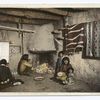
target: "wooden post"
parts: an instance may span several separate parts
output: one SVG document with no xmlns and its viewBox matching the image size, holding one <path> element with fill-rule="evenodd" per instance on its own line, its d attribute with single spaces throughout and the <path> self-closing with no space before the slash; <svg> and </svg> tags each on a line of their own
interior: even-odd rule
<svg viewBox="0 0 100 100">
<path fill-rule="evenodd" d="M 23 36 L 23 32 L 21 32 L 21 37 L 22 49 L 22 56 L 24 53 L 24 43 Z M 20 28 L 23 29 L 23 26 L 20 19 Z"/>
<path fill-rule="evenodd" d="M 64 37 L 63 42 L 63 51 L 65 55 L 66 53 L 66 38 L 65 34 L 69 33 L 67 32 L 69 31 L 65 28 L 65 18 L 63 16 L 63 26 L 65 29 L 62 30 L 62 36 Z"/>
<path fill-rule="evenodd" d="M 68 31 L 66 30 L 68 29 L 64 29 L 63 32 L 63 38 L 64 36 L 63 45 L 63 49 L 64 55 L 66 52 L 66 38 L 65 33 L 66 35 Z"/>
<path fill-rule="evenodd" d="M 24 45 L 23 36 L 23 32 L 21 31 L 19 31 L 19 34 L 21 34 L 21 50 L 22 56 L 24 53 Z M 19 30 L 23 28 L 22 23 L 21 25 L 21 20 L 19 20 L 18 27 Z"/>
<path fill-rule="evenodd" d="M 24 53 L 24 46 L 23 35 L 23 31 L 21 35 L 21 36 L 22 48 L 22 56 Z"/>
</svg>

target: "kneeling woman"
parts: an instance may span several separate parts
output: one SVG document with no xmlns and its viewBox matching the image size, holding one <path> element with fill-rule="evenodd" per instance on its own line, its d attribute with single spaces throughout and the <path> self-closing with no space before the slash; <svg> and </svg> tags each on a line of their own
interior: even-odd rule
<svg viewBox="0 0 100 100">
<path fill-rule="evenodd" d="M 29 76 L 30 75 L 31 67 L 32 69 L 32 64 L 29 63 L 29 55 L 28 54 L 24 54 L 24 56 L 23 54 L 18 64 L 18 66 L 17 71 L 19 75 L 25 75 Z"/>
<path fill-rule="evenodd" d="M 9 85 L 19 85 L 25 83 L 20 79 L 15 79 L 15 78 L 12 74 L 9 67 L 6 59 L 2 59 L 1 61 L 0 59 L 0 84 L 1 88 L 4 84 L 4 86 Z"/>
</svg>

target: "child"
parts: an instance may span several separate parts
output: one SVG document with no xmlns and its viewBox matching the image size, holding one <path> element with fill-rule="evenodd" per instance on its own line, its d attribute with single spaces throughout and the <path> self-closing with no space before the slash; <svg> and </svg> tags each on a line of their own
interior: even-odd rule
<svg viewBox="0 0 100 100">
<path fill-rule="evenodd" d="M 74 83 L 73 82 L 74 72 L 73 74 L 74 71 L 71 67 L 68 72 L 68 83 L 70 84 Z"/>
<path fill-rule="evenodd" d="M 55 71 L 54 78 L 56 78 L 57 74 L 60 70 L 60 68 L 62 64 L 63 52 L 64 51 L 60 51 L 58 54 L 58 59 L 57 59 Z"/>
</svg>

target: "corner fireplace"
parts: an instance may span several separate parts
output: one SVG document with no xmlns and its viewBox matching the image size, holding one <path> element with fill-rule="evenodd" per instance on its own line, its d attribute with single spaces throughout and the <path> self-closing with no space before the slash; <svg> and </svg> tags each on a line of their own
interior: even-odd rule
<svg viewBox="0 0 100 100">
<path fill-rule="evenodd" d="M 39 61 L 39 64 L 48 63 L 49 66 L 54 67 L 55 65 L 55 60 L 56 50 L 51 50 L 53 51 L 30 51 L 30 53 L 34 56 L 33 61 L 34 59 L 34 65 L 36 66 L 37 65 L 37 61 Z"/>
</svg>

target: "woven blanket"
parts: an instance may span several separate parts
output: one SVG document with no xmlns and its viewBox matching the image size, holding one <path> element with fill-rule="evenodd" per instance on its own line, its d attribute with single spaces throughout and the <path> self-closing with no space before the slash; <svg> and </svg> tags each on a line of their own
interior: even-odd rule
<svg viewBox="0 0 100 100">
<path fill-rule="evenodd" d="M 84 39 L 84 24 L 78 24 L 76 25 L 77 24 L 73 25 L 67 26 L 67 32 L 65 32 L 66 34 L 65 33 L 66 43 L 66 50 L 67 54 L 73 54 L 75 52 L 81 51 L 83 47 Z"/>
</svg>

